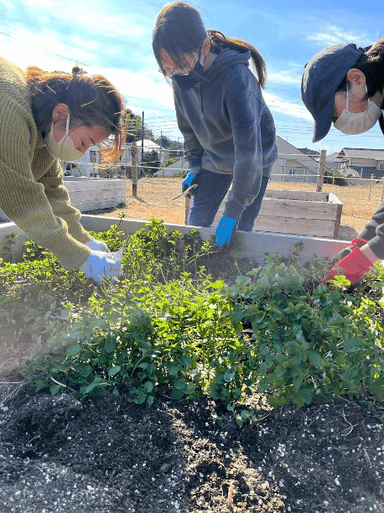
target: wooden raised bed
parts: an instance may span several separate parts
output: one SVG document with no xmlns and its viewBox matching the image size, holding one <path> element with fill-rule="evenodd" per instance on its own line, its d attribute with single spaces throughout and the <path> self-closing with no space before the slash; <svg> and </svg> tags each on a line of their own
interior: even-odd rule
<svg viewBox="0 0 384 513">
<path fill-rule="evenodd" d="M 332 256 L 348 245 L 347 241 L 338 241 L 333 239 L 317 238 L 285 234 L 258 232 L 248 232 L 240 231 L 235 234 L 233 247 L 232 245 L 230 251 L 235 258 L 247 258 L 252 262 L 256 262 L 260 265 L 264 263 L 266 254 L 279 251 L 283 257 L 288 257 L 290 250 L 297 243 L 301 242 L 303 246 L 300 263 L 303 265 L 315 255 L 319 257 Z M 0 224 L 0 257 L 8 261 L 16 261 L 22 256 L 23 244 L 26 239 L 25 234 L 12 222 Z M 127 219 L 119 219 L 112 217 L 92 215 L 82 215 L 82 224 L 86 230 L 107 231 L 112 224 L 119 224 L 119 229 L 123 231 L 126 236 L 144 228 L 147 222 Z M 196 229 L 204 240 L 213 240 L 215 233 L 215 226 L 207 228 L 173 224 L 165 224 L 168 232 L 177 230 L 184 234 L 189 233 L 191 229 Z"/>
<path fill-rule="evenodd" d="M 333 193 L 319 192 L 295 191 L 287 191 L 270 189 L 266 191 L 260 212 L 255 222 L 253 230 L 257 231 L 328 238 L 337 239 L 339 231 L 342 208 L 342 203 Z M 225 200 L 224 200 L 215 219 L 215 223 L 218 222 L 224 210 Z"/>
<path fill-rule="evenodd" d="M 126 198 L 126 180 L 117 179 L 74 177 L 64 177 L 64 183 L 69 193 L 71 200 L 71 204 L 82 212 L 116 207 L 121 204 L 125 204 Z"/>
<path fill-rule="evenodd" d="M 83 212 L 95 210 L 99 210 L 116 207 L 126 202 L 126 181 L 118 179 L 106 179 L 79 177 L 64 177 L 64 184 L 68 191 L 71 201 L 71 205 Z M 0 209 L 0 222 L 9 221 L 9 218 Z"/>
</svg>

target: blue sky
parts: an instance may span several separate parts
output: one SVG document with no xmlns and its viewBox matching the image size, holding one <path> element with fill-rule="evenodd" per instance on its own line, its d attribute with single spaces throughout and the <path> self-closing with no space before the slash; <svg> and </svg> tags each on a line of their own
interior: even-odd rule
<svg viewBox="0 0 384 513">
<path fill-rule="evenodd" d="M 69 71 L 77 63 L 89 73 L 102 73 L 120 90 L 128 107 L 138 116 L 144 111 L 145 121 L 156 137 L 163 134 L 173 139 L 181 138 L 175 119 L 171 88 L 158 71 L 151 47 L 151 33 L 156 14 L 167 2 L 151 0 L 0 0 L 0 54 L 22 68 L 35 64 L 43 69 Z M 320 49 L 334 43 L 352 42 L 362 46 L 371 44 L 384 34 L 384 7 L 370 7 L 354 0 L 325 1 L 321 0 L 212 0 L 190 2 L 201 11 L 206 28 L 219 29 L 226 35 L 241 38 L 255 45 L 265 58 L 268 70 L 268 79 L 264 97 L 274 116 L 278 135 L 298 147 L 306 147 L 317 150 L 326 149 L 329 154 L 345 147 L 383 148 L 384 139 L 378 126 L 362 136 L 345 136 L 333 128 L 325 139 L 316 144 L 312 143 L 312 119 L 300 99 L 300 85 L 303 66 Z"/>
</svg>

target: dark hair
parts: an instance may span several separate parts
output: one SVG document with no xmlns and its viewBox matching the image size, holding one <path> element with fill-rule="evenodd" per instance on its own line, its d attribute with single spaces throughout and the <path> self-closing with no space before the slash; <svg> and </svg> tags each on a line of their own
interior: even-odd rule
<svg viewBox="0 0 384 513">
<path fill-rule="evenodd" d="M 363 101 L 374 95 L 377 91 L 382 92 L 384 85 L 384 39 L 380 38 L 377 42 L 366 50 L 361 56 L 353 67 L 363 72 L 366 78 L 367 94 Z M 346 76 L 343 81 L 339 86 L 336 92 L 346 91 L 348 81 Z"/>
<path fill-rule="evenodd" d="M 240 39 L 232 38 L 224 36 L 221 32 L 214 30 L 210 30 L 206 31 L 199 11 L 185 2 L 179 1 L 175 1 L 164 6 L 157 16 L 154 25 L 152 37 L 152 45 L 154 54 L 161 71 L 165 74 L 164 68 L 163 70 L 160 52 L 164 49 L 178 67 L 185 67 L 186 63 L 183 54 L 190 54 L 200 51 L 204 39 L 209 38 L 212 46 L 210 50 L 218 54 L 222 47 L 230 48 L 242 52 L 251 51 L 252 61 L 260 86 L 264 89 L 266 80 L 266 67 L 264 59 L 256 48 L 252 45 Z"/>
<path fill-rule="evenodd" d="M 124 139 L 121 121 L 121 114 L 124 109 L 122 97 L 113 85 L 102 75 L 89 76 L 84 71 L 77 67 L 72 68 L 72 74 L 61 72 L 45 72 L 37 67 L 28 67 L 27 72 L 27 81 L 30 91 L 32 106 L 32 111 L 38 130 L 44 137 L 49 131 L 52 119 L 52 112 L 56 105 L 62 103 L 68 106 L 71 116 L 71 125 L 82 123 L 88 126 L 99 125 L 114 136 L 114 145 L 112 149 L 102 151 L 105 162 L 112 163 L 120 153 L 122 143 Z"/>
</svg>

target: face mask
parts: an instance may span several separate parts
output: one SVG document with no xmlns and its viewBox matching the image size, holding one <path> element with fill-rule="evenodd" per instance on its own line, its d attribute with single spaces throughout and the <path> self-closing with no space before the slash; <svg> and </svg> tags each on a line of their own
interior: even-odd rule
<svg viewBox="0 0 384 513">
<path fill-rule="evenodd" d="M 189 90 L 199 83 L 202 79 L 202 75 L 204 71 L 202 66 L 199 61 L 198 61 L 193 69 L 189 74 L 185 76 L 181 75 L 175 75 L 172 77 L 178 85 L 181 88 L 185 90 Z"/>
<path fill-rule="evenodd" d="M 53 126 L 54 124 L 52 120 L 51 128 L 45 140 L 47 148 L 51 156 L 60 160 L 67 162 L 74 162 L 79 160 L 84 157 L 84 153 L 76 149 L 72 140 L 69 134 L 69 129 L 70 115 L 68 114 L 66 125 L 66 133 L 57 143 L 53 136 Z"/>
<path fill-rule="evenodd" d="M 349 103 L 349 92 L 347 87 L 347 99 L 346 108 L 338 118 L 334 125 L 337 129 L 346 134 L 352 135 L 361 134 L 371 129 L 380 117 L 381 113 L 381 109 L 372 101 L 368 98 L 368 105 L 366 111 L 359 113 L 352 113 L 348 111 Z"/>
</svg>

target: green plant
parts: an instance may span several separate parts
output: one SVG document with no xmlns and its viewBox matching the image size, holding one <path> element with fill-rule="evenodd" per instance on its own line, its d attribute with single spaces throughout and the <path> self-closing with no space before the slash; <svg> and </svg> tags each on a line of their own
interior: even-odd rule
<svg viewBox="0 0 384 513">
<path fill-rule="evenodd" d="M 275 407 L 291 402 L 298 406 L 311 403 L 316 396 L 328 400 L 335 396 L 363 397 L 368 393 L 381 400 L 384 396 L 383 330 L 382 313 L 384 298 L 370 298 L 366 290 L 353 295 L 346 292 L 350 284 L 343 275 L 334 279 L 334 287 L 320 285 L 310 294 L 302 287 L 304 279 L 293 266 L 288 266 L 273 255 L 267 258 L 266 266 L 251 271 L 245 276 L 238 278 L 237 283 L 230 290 L 236 299 L 235 320 L 248 324 L 252 329 L 252 345 L 256 355 L 259 391 L 270 393 L 269 403 Z M 375 271 L 382 280 L 383 270 L 379 268 Z M 372 274 L 367 280 L 372 280 Z"/>
<path fill-rule="evenodd" d="M 108 282 L 101 288 L 88 281 L 80 271 L 65 271 L 51 254 L 28 242 L 23 260 L 17 264 L 0 262 L 0 320 L 2 327 L 0 342 L 24 332 L 40 344 L 42 354 L 21 371 L 41 389 L 47 388 L 53 393 L 69 391 L 80 397 L 110 389 L 117 394 L 122 387 L 128 387 L 134 402 L 151 404 L 156 394 L 169 394 L 175 399 L 206 396 L 225 405 L 234 413 L 239 424 L 255 419 L 254 413 L 239 405 L 257 391 L 267 394 L 271 405 L 276 407 L 290 402 L 300 407 L 318 398 L 329 400 L 336 396 L 384 399 L 383 310 L 382 284 L 384 277 L 384 267 L 378 266 L 366 277 L 363 287 L 348 293 L 349 282 L 342 276 L 336 277 L 331 288 L 318 283 L 331 263 L 329 259 L 314 260 L 304 270 L 299 267 L 300 246 L 294 247 L 289 259 L 284 260 L 277 254 L 269 255 L 264 265 L 248 270 L 229 286 L 209 274 L 224 262 L 226 268 L 225 254 L 212 252 L 212 243 L 202 241 L 196 230 L 184 237 L 177 231 L 168 233 L 162 222 L 152 219 L 146 227 L 126 238 L 123 258 L 124 278 L 115 285 Z M 92 235 L 104 240 L 114 252 L 122 246 L 124 237 L 118 223 L 105 232 Z"/>
<path fill-rule="evenodd" d="M 173 158 L 170 158 L 165 160 L 162 166 L 163 168 L 167 167 L 172 164 L 176 162 L 177 160 Z"/>
</svg>

